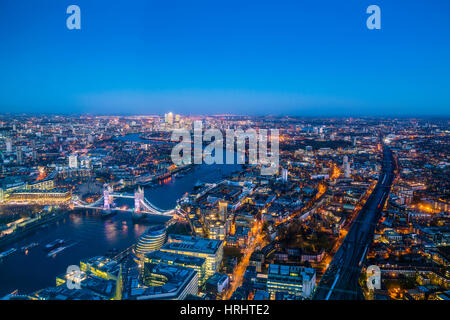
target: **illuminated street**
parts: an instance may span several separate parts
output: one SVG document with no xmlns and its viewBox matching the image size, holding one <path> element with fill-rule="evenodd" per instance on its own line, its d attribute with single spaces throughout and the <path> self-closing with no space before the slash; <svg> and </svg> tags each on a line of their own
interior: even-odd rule
<svg viewBox="0 0 450 320">
<path fill-rule="evenodd" d="M 232 277 L 232 281 L 230 287 L 224 295 L 223 298 L 224 300 L 228 300 L 237 288 L 242 285 L 242 281 L 251 256 L 254 251 L 258 246 L 264 246 L 264 240 L 263 242 L 264 237 L 261 233 L 262 227 L 262 223 L 263 222 L 259 221 L 255 223 L 254 229 L 252 229 L 252 233 L 251 242 L 247 248 L 243 251 L 243 255 L 240 262 L 236 267 L 233 273 Z"/>
</svg>

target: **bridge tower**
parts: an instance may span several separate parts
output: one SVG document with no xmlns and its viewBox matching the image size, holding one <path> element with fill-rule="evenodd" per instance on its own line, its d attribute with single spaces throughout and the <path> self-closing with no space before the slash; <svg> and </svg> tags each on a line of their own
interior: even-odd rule
<svg viewBox="0 0 450 320">
<path fill-rule="evenodd" d="M 144 199 L 144 190 L 139 186 L 137 190 L 135 192 L 134 197 L 135 207 L 134 211 L 136 212 L 140 212 L 141 210 L 141 204 L 143 203 Z"/>
<path fill-rule="evenodd" d="M 110 210 L 111 208 L 111 198 L 110 194 L 112 190 L 111 191 L 111 187 L 107 184 L 105 184 L 104 187 L 103 195 L 104 201 L 103 209 L 106 210 Z"/>
</svg>

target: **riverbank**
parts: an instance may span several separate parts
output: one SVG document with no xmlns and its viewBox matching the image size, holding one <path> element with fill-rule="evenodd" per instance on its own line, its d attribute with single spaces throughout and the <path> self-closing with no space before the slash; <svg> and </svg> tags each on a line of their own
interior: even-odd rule
<svg viewBox="0 0 450 320">
<path fill-rule="evenodd" d="M 23 239 L 29 235 L 33 232 L 40 228 L 45 227 L 45 225 L 53 223 L 58 221 L 62 219 L 68 215 L 69 211 L 67 210 L 58 210 L 58 212 L 43 215 L 40 219 L 34 222 L 29 224 L 25 227 L 23 227 L 15 231 L 11 234 L 6 235 L 0 238 L 0 248 L 9 244 L 14 243 Z"/>
</svg>

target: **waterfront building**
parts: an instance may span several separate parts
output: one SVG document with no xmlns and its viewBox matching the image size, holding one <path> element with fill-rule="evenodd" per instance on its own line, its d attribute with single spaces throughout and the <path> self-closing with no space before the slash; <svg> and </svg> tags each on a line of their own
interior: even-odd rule
<svg viewBox="0 0 450 320">
<path fill-rule="evenodd" d="M 54 179 L 48 179 L 40 180 L 29 183 L 20 179 L 5 179 L 0 182 L 0 202 L 6 201 L 6 199 L 13 191 L 18 190 L 31 190 L 35 189 L 40 190 L 50 190 L 54 188 Z"/>
<path fill-rule="evenodd" d="M 144 234 L 142 234 L 137 243 L 135 247 L 135 253 L 139 258 L 143 258 L 147 253 L 158 250 L 162 247 L 166 240 L 166 229 L 164 225 L 157 225 L 149 228 L 147 230 Z"/>
<path fill-rule="evenodd" d="M 120 274 L 120 265 L 116 261 L 104 256 L 98 256 L 87 259 L 80 260 L 80 270 L 84 272 L 89 273 L 98 277 L 105 279 L 110 279 L 117 280 Z"/>
<path fill-rule="evenodd" d="M 73 273 L 66 273 L 56 277 L 56 285 L 61 291 L 57 296 L 53 294 L 59 291 L 55 288 L 48 288 L 43 291 L 38 291 L 38 297 L 46 299 L 67 299 L 78 299 L 78 295 L 92 295 L 91 299 L 114 300 L 121 300 L 123 284 L 122 275 L 122 266 L 115 261 L 107 257 L 101 256 L 97 256 L 91 258 L 80 260 L 80 274 L 75 278 Z M 64 284 L 68 281 L 80 283 L 81 289 L 77 290 L 69 290 L 72 291 L 82 291 L 78 294 L 72 294 L 63 290 L 68 287 Z"/>
<path fill-rule="evenodd" d="M 53 179 L 45 179 L 43 180 L 35 181 L 31 183 L 28 184 L 26 189 L 30 189 L 31 190 L 35 189 L 42 190 L 50 190 L 54 188 L 55 187 Z"/>
<path fill-rule="evenodd" d="M 66 189 L 53 189 L 49 190 L 33 189 L 29 190 L 23 189 L 15 190 L 5 196 L 5 202 L 9 203 L 18 204 L 30 204 L 51 205 L 55 205 L 68 203 L 71 199 L 72 195 L 71 191 Z"/>
</svg>

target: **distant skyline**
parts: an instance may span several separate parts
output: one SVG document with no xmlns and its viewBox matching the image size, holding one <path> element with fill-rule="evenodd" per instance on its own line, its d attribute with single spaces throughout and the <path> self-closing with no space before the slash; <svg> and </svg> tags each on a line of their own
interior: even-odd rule
<svg viewBox="0 0 450 320">
<path fill-rule="evenodd" d="M 181 0 L 156 1 L 152 0 L 70 0 L 1 0 L 0 8 L 0 112 L 68 114 L 72 113 L 111 114 L 162 114 L 169 111 L 182 114 L 226 114 L 320 116 L 450 116 L 450 2 L 445 0 L 414 1 L 358 0 L 337 1 L 263 0 L 198 0 L 189 2 Z M 81 9 L 81 30 L 67 30 L 66 25 L 66 7 L 76 3 Z M 366 25 L 366 9 L 371 3 L 381 7 L 381 30 L 367 30 Z"/>
</svg>

